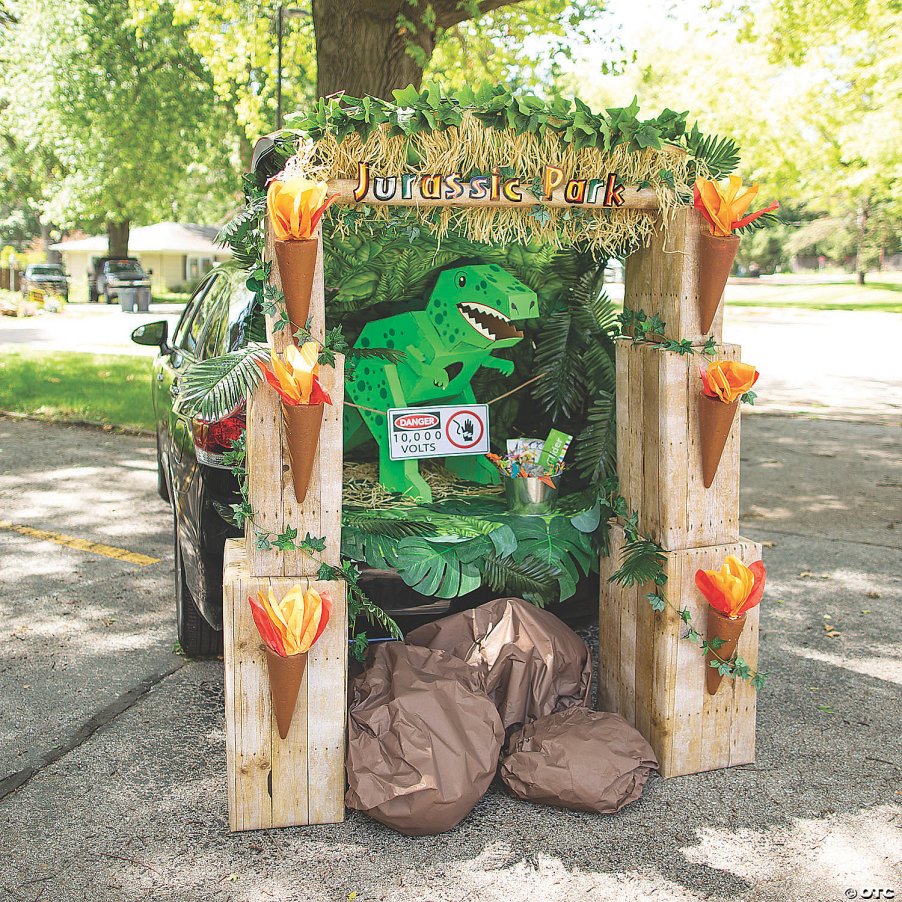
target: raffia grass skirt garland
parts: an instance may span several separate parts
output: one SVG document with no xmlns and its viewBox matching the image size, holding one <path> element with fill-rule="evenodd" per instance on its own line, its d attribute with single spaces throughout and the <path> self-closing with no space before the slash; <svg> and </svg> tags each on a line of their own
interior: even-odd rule
<svg viewBox="0 0 902 902">
<path fill-rule="evenodd" d="M 351 461 L 344 464 L 343 479 L 343 500 L 345 505 L 363 508 L 403 508 L 412 506 L 413 502 L 402 495 L 388 491 L 378 481 L 378 467 L 376 463 Z M 469 482 L 462 482 L 437 461 L 423 461 L 421 465 L 421 474 L 432 490 L 434 503 L 452 497 L 472 497 L 500 495 L 503 490 L 500 485 L 485 485 Z"/>
<path fill-rule="evenodd" d="M 681 148 L 668 145 L 656 150 L 629 151 L 621 145 L 608 152 L 589 147 L 576 150 L 550 132 L 543 137 L 488 128 L 470 112 L 465 112 L 461 124 L 443 130 L 409 135 L 391 135 L 387 125 L 377 128 L 364 141 L 354 132 L 339 141 L 333 133 L 327 133 L 316 145 L 311 158 L 312 174 L 321 179 L 356 178 L 359 160 L 366 160 L 377 173 L 389 175 L 413 171 L 407 160 L 417 159 L 416 172 L 488 172 L 495 166 L 509 168 L 517 173 L 526 187 L 541 177 L 546 165 L 560 166 L 571 178 L 595 178 L 614 171 L 624 185 L 648 184 L 655 191 L 665 229 L 680 197 L 691 196 L 689 156 Z M 435 219 L 425 218 L 424 223 L 439 239 L 453 231 L 473 241 L 499 243 L 539 241 L 559 248 L 583 241 L 596 256 L 621 253 L 626 246 L 646 245 L 657 228 L 655 211 L 590 208 L 569 209 L 542 206 L 541 215 L 528 204 L 524 209 L 475 207 L 442 209 Z M 391 218 L 391 207 L 376 205 L 369 217 L 375 220 Z M 347 230 L 340 216 L 328 211 L 331 227 L 343 232 Z M 660 173 L 669 173 L 666 182 Z"/>
</svg>

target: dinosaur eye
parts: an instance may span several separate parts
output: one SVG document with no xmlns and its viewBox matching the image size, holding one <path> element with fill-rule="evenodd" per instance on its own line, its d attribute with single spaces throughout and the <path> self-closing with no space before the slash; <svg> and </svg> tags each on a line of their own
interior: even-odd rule
<svg viewBox="0 0 902 902">
<path fill-rule="evenodd" d="M 459 288 L 463 288 L 466 284 L 466 276 L 462 274 L 458 276 L 457 283 Z"/>
</svg>

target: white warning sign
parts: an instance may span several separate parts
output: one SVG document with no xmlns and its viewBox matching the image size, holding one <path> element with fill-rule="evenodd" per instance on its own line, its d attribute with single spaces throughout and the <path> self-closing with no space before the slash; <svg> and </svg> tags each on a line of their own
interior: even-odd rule
<svg viewBox="0 0 902 902">
<path fill-rule="evenodd" d="M 464 406 L 444 406 L 388 409 L 388 421 L 391 460 L 485 454 L 489 451 L 489 418 L 487 405 L 475 404 Z"/>
</svg>

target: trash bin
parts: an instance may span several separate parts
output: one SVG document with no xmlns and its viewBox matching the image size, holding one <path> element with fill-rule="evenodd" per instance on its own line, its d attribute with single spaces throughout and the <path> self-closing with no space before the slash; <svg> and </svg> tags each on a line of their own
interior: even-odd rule
<svg viewBox="0 0 902 902">
<path fill-rule="evenodd" d="M 137 308 L 138 312 L 149 312 L 149 307 L 151 300 L 151 290 L 148 286 L 142 288 L 136 289 L 137 293 Z"/>
<path fill-rule="evenodd" d="M 119 288 L 119 299 L 122 312 L 134 312 L 137 298 L 138 290 L 134 288 Z"/>
</svg>

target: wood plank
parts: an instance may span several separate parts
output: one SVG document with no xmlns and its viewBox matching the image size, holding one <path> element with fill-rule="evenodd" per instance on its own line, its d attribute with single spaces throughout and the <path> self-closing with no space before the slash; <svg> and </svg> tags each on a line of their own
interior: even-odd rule
<svg viewBox="0 0 902 902">
<path fill-rule="evenodd" d="M 344 583 L 281 577 L 253 577 L 248 570 L 243 542 L 231 539 L 226 545 L 224 596 L 227 773 L 229 782 L 230 828 L 234 831 L 316 823 L 333 823 L 343 820 L 346 696 L 347 614 Z M 334 605 L 329 626 L 311 651 L 288 737 L 280 739 L 273 715 L 265 656 L 246 598 L 271 586 L 278 599 L 298 582 L 330 593 Z"/>
<path fill-rule="evenodd" d="M 623 543 L 623 531 L 617 527 L 612 527 L 610 534 L 610 555 L 601 557 L 600 568 L 599 649 L 597 697 L 596 704 L 597 710 L 616 712 L 620 710 L 619 662 L 621 653 L 620 638 L 620 611 L 618 590 L 609 583 L 609 577 L 619 564 Z"/>
<path fill-rule="evenodd" d="M 736 541 L 739 534 L 739 456 L 740 416 L 735 418 L 713 486 L 704 488 L 698 427 L 698 401 L 701 393 L 700 360 L 697 356 L 665 351 L 624 338 L 616 343 L 617 390 L 618 472 L 621 492 L 631 509 L 640 512 L 640 531 L 651 534 L 669 551 Z M 741 347 L 725 343 L 718 348 L 718 359 L 740 360 Z"/>
<path fill-rule="evenodd" d="M 309 823 L 340 823 L 344 818 L 346 708 L 344 701 L 347 695 L 347 616 L 346 587 L 343 582 L 314 583 L 318 591 L 329 591 L 333 605 L 330 623 L 310 653 L 307 689 L 307 734 L 309 791 L 308 795 Z"/>
<path fill-rule="evenodd" d="M 643 310 L 650 316 L 657 314 L 665 323 L 665 337 L 679 340 L 688 339 L 695 344 L 703 344 L 709 334 L 719 343 L 722 337 L 723 307 L 721 303 L 710 330 L 705 334 L 701 333 L 697 298 L 698 288 L 698 248 L 700 231 L 707 227 L 701 215 L 690 206 L 675 208 L 665 234 L 660 216 L 657 221 L 658 227 L 649 245 L 638 249 L 627 257 L 625 271 L 625 293 L 624 306 L 635 311 Z"/>
<path fill-rule="evenodd" d="M 500 207 L 521 209 L 527 212 L 536 205 L 560 208 L 579 207 L 586 209 L 605 209 L 601 203 L 573 203 L 564 199 L 564 186 L 555 189 L 550 200 L 541 199 L 525 186 L 521 187 L 522 201 L 512 201 L 502 195 L 494 199 L 488 196 L 481 198 L 462 197 L 454 199 L 422 197 L 417 189 L 409 199 L 402 198 L 399 186 L 395 197 L 387 201 L 378 199 L 374 196 L 371 184 L 370 191 L 358 202 L 376 205 L 431 207 L 437 206 L 460 207 Z M 659 206 L 657 195 L 652 188 L 640 189 L 634 186 L 626 186 L 622 194 L 624 202 L 622 206 L 606 208 L 613 210 L 636 210 L 654 212 Z M 338 203 L 352 204 L 358 203 L 353 194 L 359 183 L 356 179 L 333 179 L 328 182 L 328 195 L 338 195 Z M 372 172 L 373 175 L 393 175 L 389 173 Z M 598 196 L 603 199 L 604 189 L 603 185 Z"/>
<path fill-rule="evenodd" d="M 754 761 L 756 692 L 747 681 L 724 680 L 716 696 L 708 695 L 705 686 L 706 661 L 698 646 L 683 638 L 686 628 L 675 609 L 655 614 L 644 597 L 648 587 L 626 589 L 608 584 L 602 595 L 599 614 L 600 634 L 599 706 L 616 712 L 634 722 L 656 751 L 662 775 L 669 777 Z M 666 595 L 676 608 L 688 607 L 697 630 L 704 635 L 707 621 L 707 604 L 693 583 L 696 570 L 718 568 L 729 553 L 748 563 L 760 558 L 761 546 L 744 538 L 732 543 L 668 552 Z M 738 652 L 753 668 L 757 666 L 758 610 L 750 612 Z M 617 557 L 602 558 L 600 570 L 603 581 L 617 564 L 624 539 L 622 526 L 612 526 L 612 550 Z M 613 630 L 619 612 L 620 626 Z"/>
<path fill-rule="evenodd" d="M 302 504 L 296 500 L 289 475 L 290 465 L 278 395 L 263 383 L 256 387 L 249 402 L 248 421 L 248 468 L 250 479 L 250 500 L 256 522 L 247 527 L 247 545 L 250 570 L 255 575 L 316 576 L 320 561 L 297 550 L 257 549 L 253 525 L 271 533 L 280 533 L 287 525 L 298 529 L 301 539 L 308 531 L 313 537 L 326 537 L 327 551 L 320 557 L 333 565 L 339 562 L 340 546 L 343 437 L 342 422 L 344 395 L 344 360 L 338 354 L 335 367 L 320 366 L 320 381 L 334 402 L 325 408 L 319 446 L 306 499 Z M 319 341 L 324 337 L 324 296 L 323 243 L 320 237 L 311 298 L 311 332 Z M 267 333 L 274 350 L 282 354 L 292 339 L 287 329 L 273 333 L 273 319 L 267 316 Z M 267 229 L 267 258 L 272 260 L 271 281 L 281 289 L 271 230 Z"/>
<path fill-rule="evenodd" d="M 268 684 L 262 650 L 258 649 L 251 632 L 255 630 L 246 597 L 255 590 L 246 568 L 240 540 L 229 540 L 225 545 L 224 574 L 230 579 L 224 586 L 225 667 L 231 673 L 226 682 L 226 700 L 227 767 L 230 779 L 235 785 L 234 806 L 230 811 L 230 824 L 232 831 L 272 827 L 272 810 L 268 784 L 271 765 L 271 719 Z"/>
</svg>

